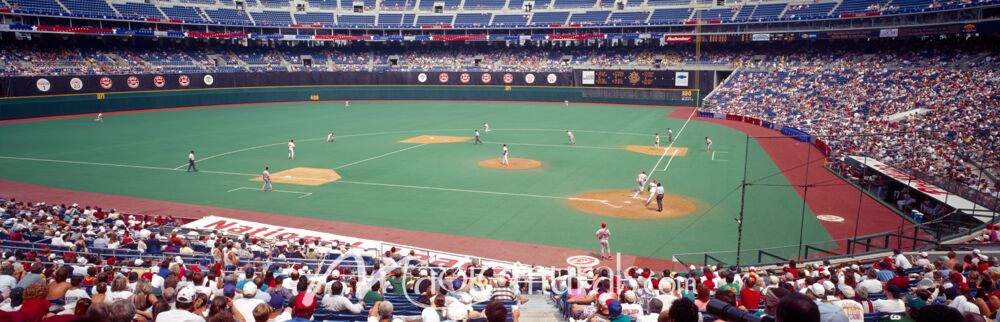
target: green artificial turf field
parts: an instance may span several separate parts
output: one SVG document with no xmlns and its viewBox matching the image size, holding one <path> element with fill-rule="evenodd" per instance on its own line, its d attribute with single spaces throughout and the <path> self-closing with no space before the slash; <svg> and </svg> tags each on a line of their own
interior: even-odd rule
<svg viewBox="0 0 1000 322">
<path fill-rule="evenodd" d="M 50 120 L 0 125 L 0 178 L 61 188 L 425 231 L 584 249 L 597 247 L 592 234 L 602 220 L 613 228 L 612 248 L 625 254 L 669 259 L 673 254 L 736 249 L 736 218 L 740 202 L 739 184 L 743 174 L 745 134 L 726 127 L 692 120 L 666 118 L 672 109 L 589 104 L 571 105 L 516 102 L 353 102 L 348 110 L 341 102 L 313 102 L 177 110 L 105 116 L 105 123 L 95 123 L 88 117 Z M 600 217 L 569 208 L 567 198 L 586 191 L 632 188 L 637 173 L 660 163 L 653 177 L 665 181 L 667 191 L 694 200 L 699 209 L 681 218 L 646 220 Z M 797 244 L 802 200 L 791 187 L 776 187 L 755 193 L 746 213 L 766 220 L 745 221 L 744 249 Z M 275 184 L 275 188 L 289 193 L 260 193 L 260 183 L 248 181 L 269 164 L 272 173 L 295 167 L 335 169 L 343 179 L 320 186 Z M 624 151 L 624 145 L 651 145 L 654 131 L 664 135 L 668 127 L 679 135 L 675 147 L 688 147 L 687 156 L 672 158 Z M 540 160 L 544 166 L 534 170 L 509 171 L 480 168 L 476 162 L 500 156 L 500 143 L 509 143 L 512 157 Z M 460 143 L 415 145 L 398 141 L 420 135 L 469 136 L 487 120 L 494 131 L 482 136 L 486 144 Z M 759 174 L 781 172 L 751 139 L 750 167 Z M 829 241 L 830 236 L 806 209 L 804 234 L 806 243 Z M 188 150 L 197 150 L 199 173 L 184 173 Z M 286 159 L 286 142 L 293 138 L 297 141 L 296 160 Z M 717 156 L 705 152 L 703 136 L 712 136 Z M 573 129 L 578 145 L 569 145 L 563 129 Z M 323 142 L 331 129 L 336 130 L 336 143 Z M 787 183 L 781 175 L 768 178 L 769 183 Z"/>
</svg>

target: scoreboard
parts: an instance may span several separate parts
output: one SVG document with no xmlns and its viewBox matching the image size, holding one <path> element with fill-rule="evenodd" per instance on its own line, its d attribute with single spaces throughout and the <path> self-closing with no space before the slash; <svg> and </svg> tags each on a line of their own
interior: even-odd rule
<svg viewBox="0 0 1000 322">
<path fill-rule="evenodd" d="M 642 70 L 583 70 L 579 72 L 580 85 L 587 87 L 617 87 L 640 88 L 692 88 L 693 83 L 689 79 L 689 73 L 685 71 L 666 71 L 660 70 L 656 71 Z"/>
</svg>

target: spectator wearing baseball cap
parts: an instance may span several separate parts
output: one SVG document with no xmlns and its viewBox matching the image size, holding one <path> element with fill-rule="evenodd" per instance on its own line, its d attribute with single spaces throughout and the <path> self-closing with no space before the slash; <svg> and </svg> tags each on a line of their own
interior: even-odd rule
<svg viewBox="0 0 1000 322">
<path fill-rule="evenodd" d="M 292 312 L 292 319 L 287 320 L 291 322 L 309 322 L 316 308 L 317 302 L 316 296 L 310 292 L 302 292 L 296 296 Z"/>
<path fill-rule="evenodd" d="M 196 315 L 191 312 L 196 295 L 194 288 L 186 287 L 181 289 L 177 292 L 175 309 L 170 310 L 162 313 L 156 317 L 156 322 L 206 322 L 203 317 Z"/>
<path fill-rule="evenodd" d="M 271 313 L 271 318 L 268 320 L 275 321 L 285 321 L 291 319 L 292 309 L 287 306 L 287 301 L 285 297 L 280 294 L 274 294 L 271 298 L 268 304 L 269 304 L 272 310 Z"/>
<path fill-rule="evenodd" d="M 233 305 L 235 309 L 239 311 L 242 316 L 247 317 L 253 317 L 253 311 L 258 305 L 266 303 L 265 302 L 255 297 L 258 291 L 257 285 L 252 282 L 245 282 L 242 289 L 243 297 L 238 299 L 233 300 Z"/>
<path fill-rule="evenodd" d="M 826 292 L 826 287 L 819 283 L 815 283 L 805 288 L 805 294 L 812 300 L 813 300 L 818 308 L 820 315 L 820 321 L 827 322 L 849 322 L 848 318 L 841 307 L 827 301 Z"/>
</svg>

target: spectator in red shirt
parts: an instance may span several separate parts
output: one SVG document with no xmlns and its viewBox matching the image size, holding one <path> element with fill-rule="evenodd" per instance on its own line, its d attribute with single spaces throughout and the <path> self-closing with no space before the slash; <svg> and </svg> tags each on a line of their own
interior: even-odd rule
<svg viewBox="0 0 1000 322">
<path fill-rule="evenodd" d="M 761 293 L 760 291 L 764 283 L 753 275 L 749 275 L 744 280 L 744 287 L 740 291 L 740 298 L 743 306 L 749 310 L 755 310 L 759 308 L 761 299 Z"/>
</svg>

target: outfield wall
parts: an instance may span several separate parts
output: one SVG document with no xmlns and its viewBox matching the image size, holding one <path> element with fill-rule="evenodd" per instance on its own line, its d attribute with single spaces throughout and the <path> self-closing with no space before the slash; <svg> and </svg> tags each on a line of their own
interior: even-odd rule
<svg viewBox="0 0 1000 322">
<path fill-rule="evenodd" d="M 418 73 L 400 73 L 420 85 L 394 85 L 388 84 L 364 85 L 289 85 L 288 78 L 276 77 L 277 74 L 298 75 L 293 79 L 325 84 L 329 79 L 321 73 L 250 73 L 245 74 L 214 74 L 208 82 L 204 74 L 178 75 L 106 76 L 13 77 L 1 81 L 5 94 L 30 93 L 34 95 L 8 95 L 0 99 L 0 119 L 9 119 L 192 106 L 273 102 L 344 100 L 471 100 L 580 102 L 639 104 L 677 106 L 693 106 L 700 97 L 697 90 L 679 89 L 585 87 L 574 86 L 573 73 L 539 74 L 530 85 L 526 85 L 527 73 L 517 73 L 512 83 L 521 85 L 503 85 L 505 73 L 489 81 L 502 85 L 482 84 L 482 72 L 463 77 L 461 73 L 447 73 L 448 81 L 442 83 L 440 73 L 427 73 L 424 78 Z M 128 80 L 133 76 L 140 82 L 136 88 L 130 88 Z M 342 82 L 367 80 L 363 78 L 341 78 Z M 469 83 L 461 85 L 446 85 L 463 82 L 467 78 Z M 185 76 L 187 85 L 182 85 L 181 78 Z M 107 81 L 111 82 L 109 89 L 104 89 Z M 224 82 L 236 87 L 222 87 Z M 47 86 L 45 93 L 36 93 Z M 130 90 L 113 91 L 122 87 Z M 378 73 L 368 73 L 366 78 Z M 161 77 L 159 87 L 156 77 Z M 479 85 L 470 85 L 478 80 Z"/>
</svg>

